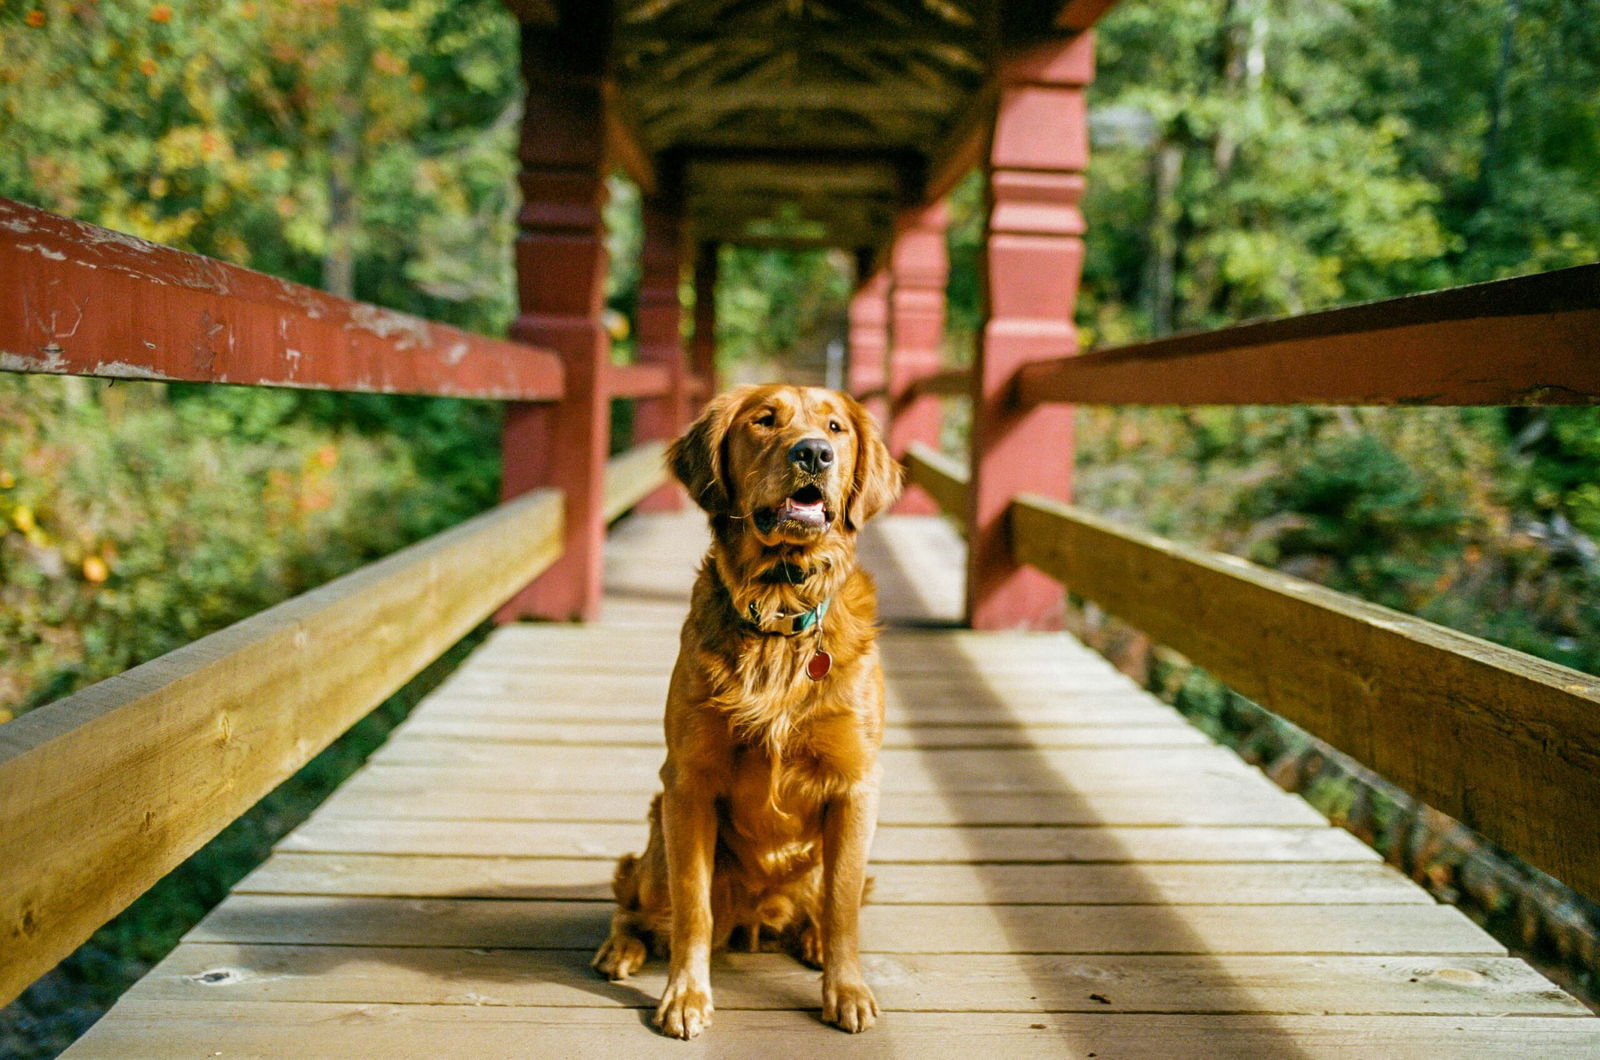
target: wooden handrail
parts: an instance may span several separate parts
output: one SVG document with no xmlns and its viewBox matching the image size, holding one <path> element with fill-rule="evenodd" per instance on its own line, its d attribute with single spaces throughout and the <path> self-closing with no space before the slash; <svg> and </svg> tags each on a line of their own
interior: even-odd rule
<svg viewBox="0 0 1600 1060">
<path fill-rule="evenodd" d="M 561 546 L 562 498 L 548 490 L 530 493 L 330 583 L 0 727 L 0 1007 L 104 923 L 453 644 L 556 558 Z"/>
<path fill-rule="evenodd" d="M 1186 546 L 1109 522 L 1069 505 L 1038 497 L 1020 497 L 1010 508 L 1010 534 L 1017 561 L 1036 567 L 1216 675 L 1222 681 L 1355 758 L 1427 803 L 1472 827 L 1592 899 L 1600 894 L 1600 679 L 1226 555 Z"/>
<path fill-rule="evenodd" d="M 967 367 L 954 367 L 944 369 L 916 380 L 908 387 L 912 395 L 933 395 L 955 397 L 966 397 L 971 395 L 971 369 Z"/>
<path fill-rule="evenodd" d="M 1574 268 L 1151 341 L 1026 365 L 1016 377 L 1021 401 L 1164 405 L 1580 405 L 1600 403 L 1600 264 Z"/>
<path fill-rule="evenodd" d="M 937 503 L 942 512 L 958 521 L 958 528 L 964 532 L 969 478 L 968 470 L 958 461 L 923 444 L 913 442 L 908 448 L 905 462 L 909 481 L 925 490 Z"/>
<path fill-rule="evenodd" d="M 662 396 L 670 392 L 672 385 L 672 373 L 669 366 L 662 363 L 637 363 L 624 365 L 609 365 L 606 370 L 606 390 L 611 398 L 646 398 Z"/>
<path fill-rule="evenodd" d="M 669 477 L 664 462 L 667 443 L 663 441 L 644 442 L 611 458 L 606 469 L 603 510 L 605 519 L 608 523 L 618 518 L 667 481 Z"/>
<path fill-rule="evenodd" d="M 0 202 L 0 370 L 124 379 L 186 381 L 535 401 L 560 398 L 563 376 L 560 359 L 548 350 L 478 335 L 375 306 L 349 301 L 249 270 L 66 218 L 11 200 Z"/>
</svg>

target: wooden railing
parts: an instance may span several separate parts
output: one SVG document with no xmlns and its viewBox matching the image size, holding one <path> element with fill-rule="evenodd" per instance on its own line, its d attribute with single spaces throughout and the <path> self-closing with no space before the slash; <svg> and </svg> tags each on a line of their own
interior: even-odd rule
<svg viewBox="0 0 1600 1060">
<path fill-rule="evenodd" d="M 1600 679 L 1223 554 L 1190 547 L 1110 522 L 1057 499 L 1013 496 L 1006 517 L 1012 562 L 1041 571 L 1215 674 L 1221 680 L 1593 899 L 1600 895 Z M 1356 403 L 1378 405 L 1594 404 L 1600 401 L 1600 264 L 1026 364 L 1012 382 L 1017 403 L 1216 404 Z M 965 528 L 970 517 L 970 472 L 961 462 L 916 444 L 907 456 L 908 476 Z M 945 371 L 923 383 L 929 393 L 957 394 L 960 371 Z"/>
<path fill-rule="evenodd" d="M 420 543 L 143 665 L 0 726 L 0 1006 L 6 1002 L 488 616 L 562 555 L 568 501 L 555 489 L 536 489 Z M 564 394 L 562 361 L 551 351 L 468 333 L 324 293 L 0 200 L 0 369 L 17 372 L 412 393 L 549 403 Z M 664 438 L 654 438 L 608 461 L 597 497 L 599 526 L 617 517 L 665 483 Z M 604 383 L 609 397 L 662 398 L 674 382 L 662 364 L 610 368 Z"/>
</svg>

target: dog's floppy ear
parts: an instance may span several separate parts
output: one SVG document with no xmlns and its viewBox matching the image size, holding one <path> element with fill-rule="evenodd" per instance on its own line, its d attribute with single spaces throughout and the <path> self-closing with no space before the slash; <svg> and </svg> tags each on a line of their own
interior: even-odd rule
<svg viewBox="0 0 1600 1060">
<path fill-rule="evenodd" d="M 696 421 L 668 449 L 667 464 L 697 504 L 710 514 L 725 514 L 731 511 L 732 501 L 723 471 L 723 441 L 736 412 L 750 388 L 740 387 L 720 395 L 707 404 Z"/>
<path fill-rule="evenodd" d="M 903 470 L 890 454 L 876 420 L 866 409 L 853 399 L 846 397 L 847 409 L 854 424 L 857 450 L 851 491 L 846 502 L 845 520 L 850 529 L 857 529 L 897 499 L 902 489 Z"/>
</svg>

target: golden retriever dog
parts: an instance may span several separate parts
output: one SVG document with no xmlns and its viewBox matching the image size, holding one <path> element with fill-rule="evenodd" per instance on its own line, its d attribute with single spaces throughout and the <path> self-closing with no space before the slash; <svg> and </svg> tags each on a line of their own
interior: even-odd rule
<svg viewBox="0 0 1600 1060">
<path fill-rule="evenodd" d="M 669 957 L 667 982 L 654 1021 L 669 1036 L 689 1040 L 711 1023 L 710 954 L 737 939 L 747 949 L 783 948 L 822 972 L 822 1019 L 852 1033 L 872 1027 L 879 1010 L 859 965 L 858 923 L 877 812 L 884 684 L 876 644 L 876 596 L 871 580 L 855 563 L 858 529 L 897 497 L 902 477 L 870 415 L 853 399 L 825 389 L 770 385 L 741 387 L 715 398 L 667 454 L 671 469 L 709 516 L 712 540 L 693 590 L 665 708 L 666 761 L 661 771 L 663 790 L 650 805 L 647 849 L 620 859 L 612 884 L 619 908 L 592 965 L 613 981 L 627 979 L 652 953 Z"/>
</svg>

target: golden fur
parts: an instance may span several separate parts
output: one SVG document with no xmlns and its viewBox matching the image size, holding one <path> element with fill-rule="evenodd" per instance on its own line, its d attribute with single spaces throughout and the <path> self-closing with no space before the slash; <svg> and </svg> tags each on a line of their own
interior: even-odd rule
<svg viewBox="0 0 1600 1060">
<path fill-rule="evenodd" d="M 708 956 L 738 934 L 746 947 L 780 946 L 823 971 L 823 1019 L 853 1032 L 873 1024 L 877 1005 L 862 978 L 857 947 L 857 917 L 866 886 L 865 864 L 876 816 L 884 689 L 876 645 L 876 599 L 871 579 L 855 565 L 855 539 L 860 526 L 897 497 L 901 476 L 869 414 L 847 396 L 814 387 L 740 387 L 715 399 L 668 453 L 672 470 L 709 515 L 713 539 L 694 586 L 665 710 L 667 757 L 661 772 L 664 789 L 651 804 L 649 841 L 642 855 L 621 858 L 613 882 L 619 908 L 593 966 L 613 980 L 625 979 L 652 953 L 669 957 L 668 982 L 655 1019 L 664 1034 L 692 1038 L 712 1019 Z M 817 629 L 790 635 L 752 627 L 751 611 L 764 621 L 808 611 L 826 599 L 831 602 Z M 829 441 L 834 461 L 817 471 L 795 463 L 790 448 L 805 438 Z M 826 525 L 786 517 L 793 499 L 821 495 Z M 831 671 L 816 681 L 805 672 L 819 646 L 833 657 Z"/>
</svg>

